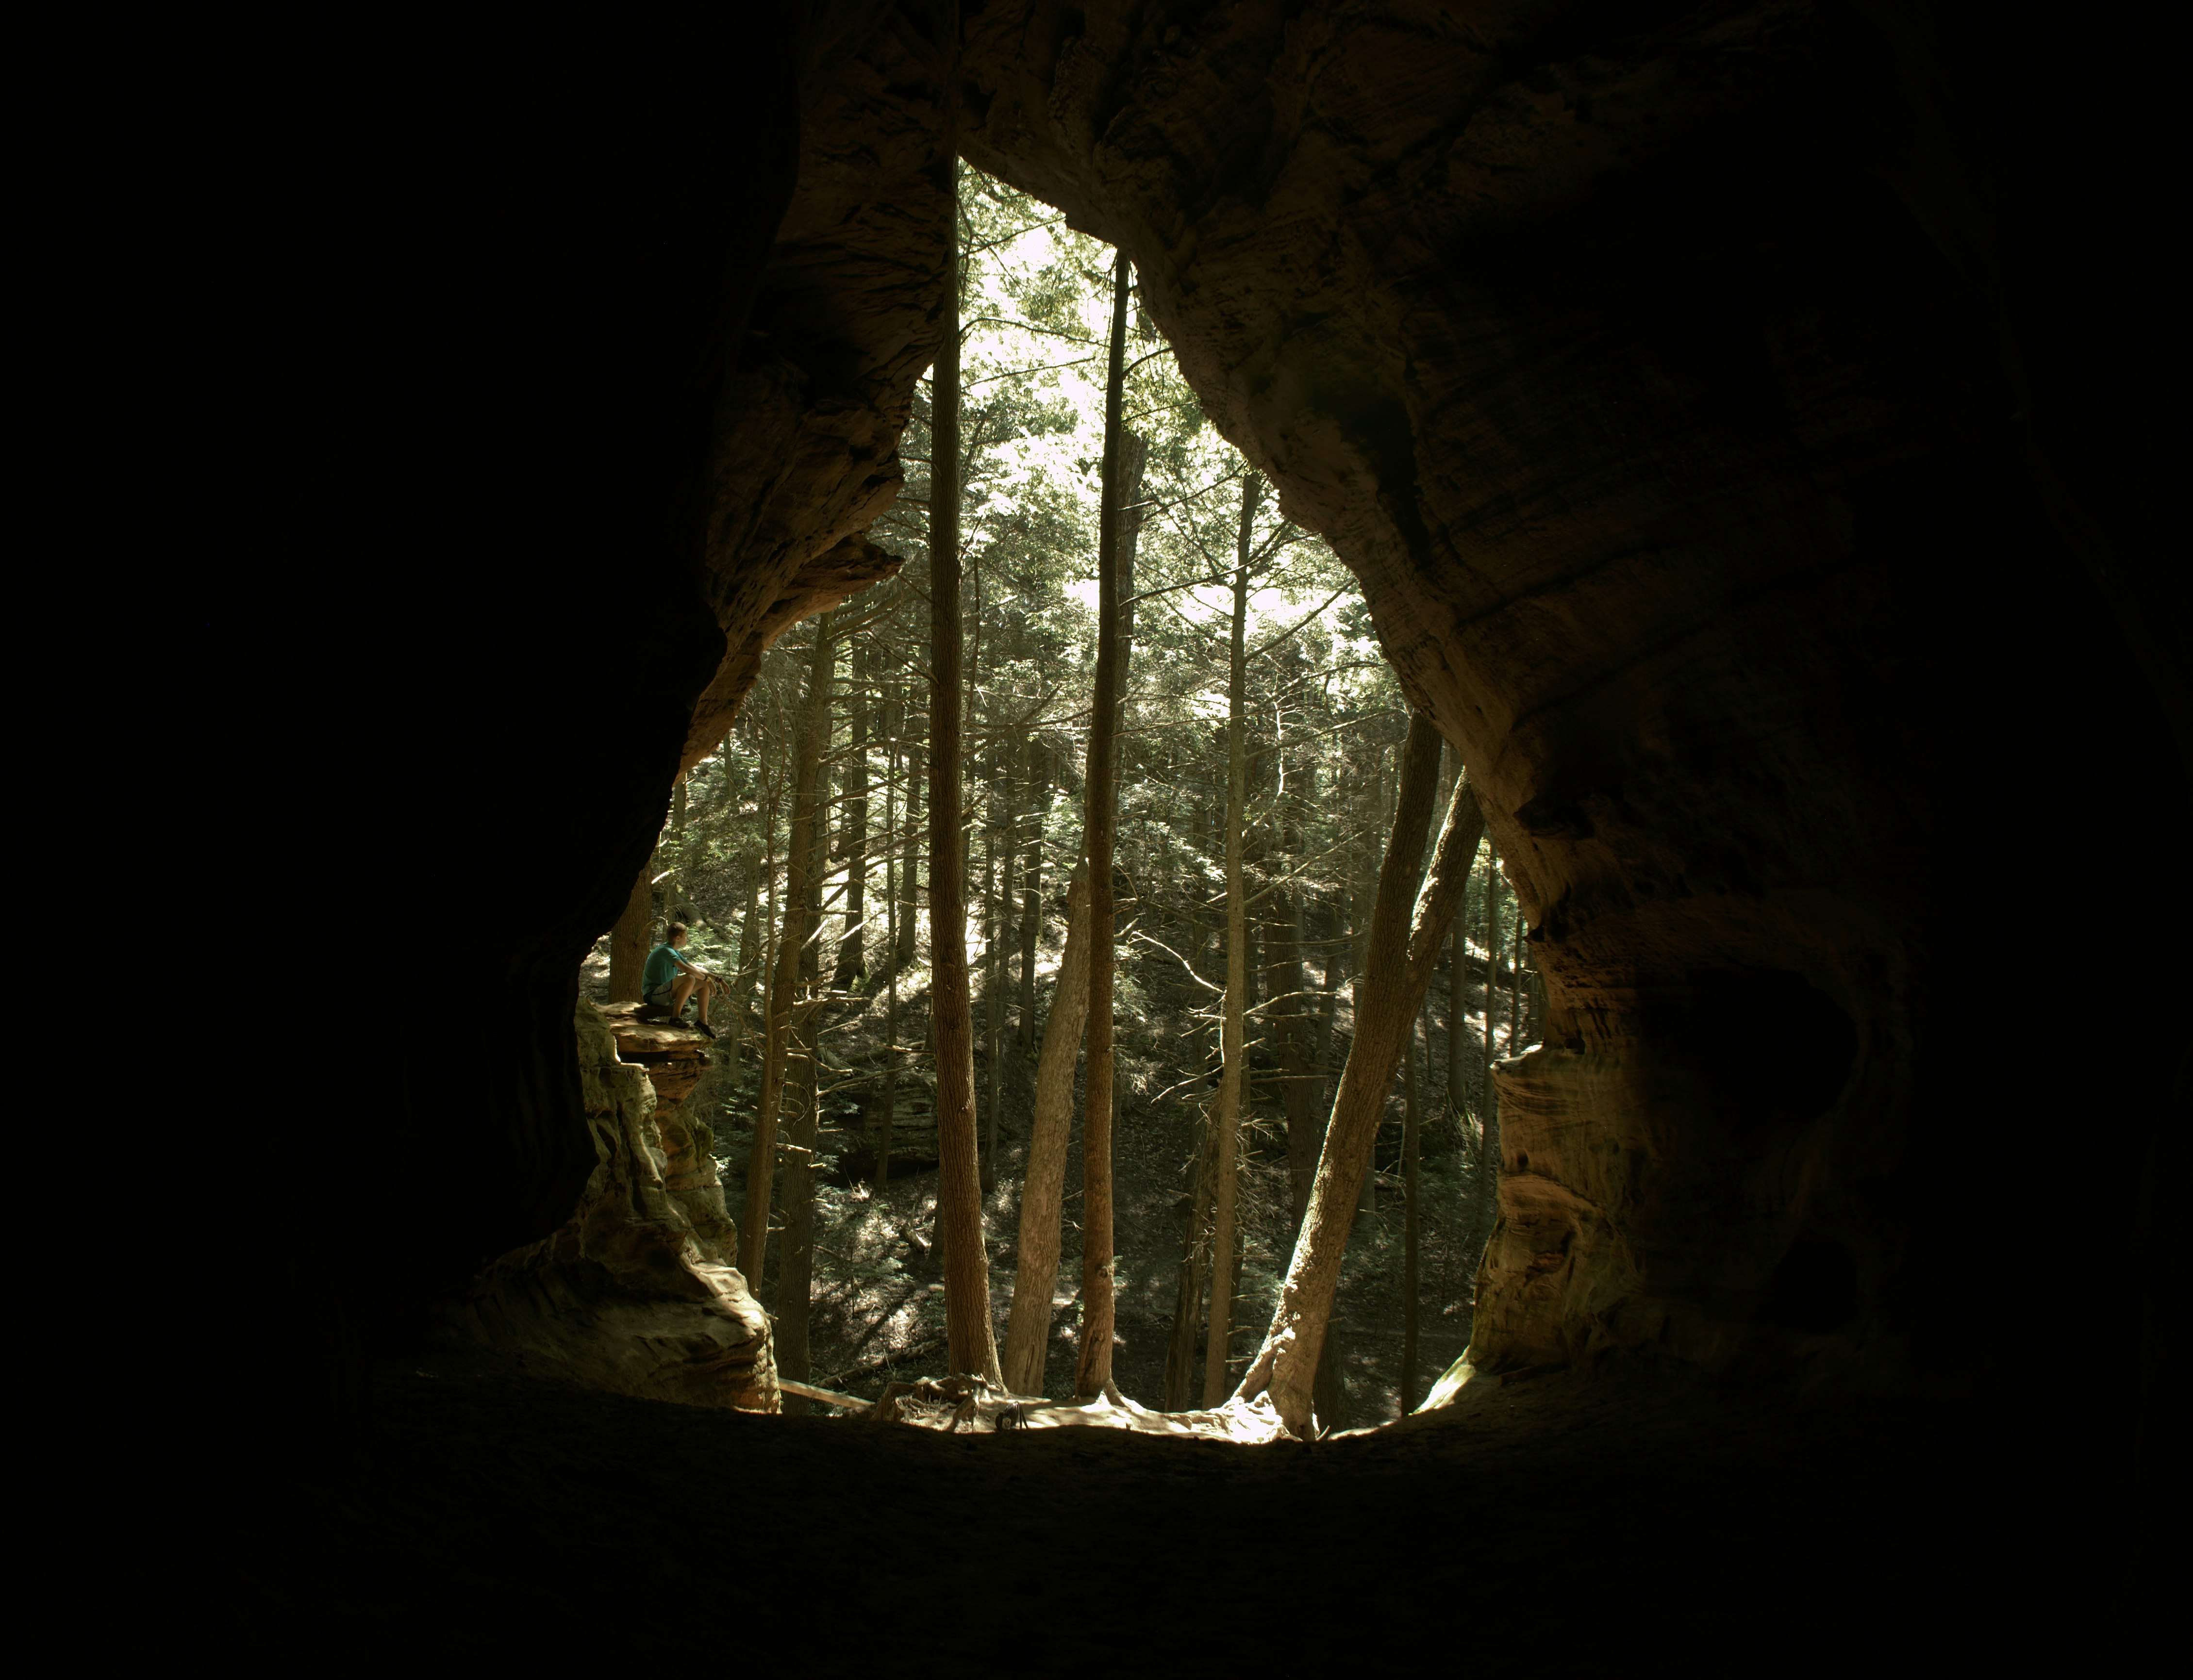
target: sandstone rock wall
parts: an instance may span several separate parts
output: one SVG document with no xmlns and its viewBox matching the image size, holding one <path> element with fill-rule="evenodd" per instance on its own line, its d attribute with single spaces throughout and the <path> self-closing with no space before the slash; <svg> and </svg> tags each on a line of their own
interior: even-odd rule
<svg viewBox="0 0 2193 1680">
<path fill-rule="evenodd" d="M 715 748 L 757 675 L 762 651 L 787 627 L 897 570 L 897 561 L 864 540 L 868 527 L 894 500 L 903 477 L 896 454 L 916 384 L 931 363 L 945 292 L 941 253 L 950 199 L 942 129 L 941 14 L 868 0 L 816 9 L 804 17 L 799 67 L 801 117 L 797 188 L 760 279 L 748 329 L 718 403 L 707 540 L 707 595 L 727 640 L 723 665 L 696 706 L 684 753 L 688 766 Z"/>
<path fill-rule="evenodd" d="M 774 1412 L 779 1406 L 768 1317 L 729 1260 L 736 1240 L 712 1158 L 698 1146 L 692 1123 L 678 1105 L 659 1106 L 647 1071 L 618 1059 L 616 1042 L 598 1009 L 581 999 L 575 1020 L 585 1106 L 599 1160 L 578 1209 L 558 1231 L 497 1260 L 437 1315 L 444 1337 L 515 1355 L 530 1369 L 604 1390 L 703 1406 Z"/>
<path fill-rule="evenodd" d="M 1690 1361 L 1873 1360 L 1910 1334 L 1985 1340 L 1975 1317 L 1925 1303 L 2010 1177 L 1949 1140 L 2018 1106 L 2001 1073 L 2020 1054 L 1965 965 L 2013 941 L 1988 919 L 2018 877 L 1992 800 L 2027 753 L 2095 751 L 2106 705 L 2080 723 L 2018 703 L 2041 637 L 2087 672 L 2120 659 L 2002 422 L 2013 406 L 1983 306 L 1873 169 L 1859 107 L 1893 100 L 1843 11 L 1779 1 L 1606 11 L 1568 4 L 1017 3 L 969 14 L 966 154 L 1131 254 L 1148 308 L 1216 422 L 1356 571 L 1403 685 L 1463 752 L 1530 925 L 1559 1023 L 1556 1043 L 1507 1070 L 1504 1215 L 1482 1279 L 1480 1355 L 1496 1366 L 1570 1359 L 1589 1349 L 1659 1350 Z"/>
<path fill-rule="evenodd" d="M 558 1224 L 601 1159 L 570 1032 L 577 959 L 617 912 L 661 824 L 674 769 L 719 739 L 769 635 L 882 565 L 858 534 L 895 480 L 892 450 L 942 299 L 946 28 L 965 19 L 964 152 L 1122 244 L 1211 414 L 1359 573 L 1404 683 L 1465 753 L 1529 916 L 1561 1025 L 1555 1045 L 1508 1072 L 1515 1191 L 1483 1301 L 1489 1358 L 1663 1345 L 1688 1357 L 2009 1337 L 2021 1323 L 2081 1325 L 2097 1359 L 2131 1345 L 2115 1294 L 2066 1266 L 2008 1290 L 1988 1270 L 2038 1171 L 2121 1172 L 2150 1152 L 2191 1000 L 2183 980 L 2092 981 L 2077 1026 L 2066 911 L 2033 951 L 2043 863 L 2088 885 L 2075 938 L 2084 974 L 2133 976 L 2187 942 L 2183 761 L 2125 658 L 2125 626 L 2184 691 L 2184 569 L 2159 501 L 2155 209 L 2161 55 L 2101 50 L 1940 1 L 1649 6 L 1002 1 L 963 7 L 839 3 L 605 15 L 587 31 L 451 15 L 427 45 L 394 26 L 239 96 L 237 151 L 202 159 L 226 307 L 203 341 L 263 343 L 223 448 L 249 479 L 215 546 L 248 549 L 246 575 L 176 624 L 217 693 L 201 736 L 238 745 L 215 808 L 319 838 L 266 860 L 219 829 L 203 942 L 232 949 L 235 904 L 306 904 L 359 937 L 366 989 L 412 990 L 423 959 L 476 1021 L 464 1040 L 375 1044 L 320 1126 L 265 1115 L 232 1274 L 286 1262 L 278 1331 L 236 1338 L 237 1413 L 280 1428 L 300 1373 L 331 1360 L 329 1391 L 359 1416 L 366 1359 L 453 1279 Z M 2135 536 L 2152 551 L 2110 574 L 2113 620 L 2058 534 L 2076 524 L 2093 574 Z M 2094 1254 L 2123 1249 L 2106 1208 Z"/>
</svg>

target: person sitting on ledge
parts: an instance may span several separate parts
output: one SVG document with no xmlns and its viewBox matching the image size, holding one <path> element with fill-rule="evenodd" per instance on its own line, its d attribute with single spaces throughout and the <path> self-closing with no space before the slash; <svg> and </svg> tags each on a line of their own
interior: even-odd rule
<svg viewBox="0 0 2193 1680">
<path fill-rule="evenodd" d="M 683 1024 L 684 1007 L 697 989 L 700 994 L 699 1019 L 693 1024 L 712 1038 L 716 1036 L 706 1018 L 714 978 L 684 957 L 680 951 L 689 935 L 685 925 L 673 922 L 668 927 L 665 942 L 653 949 L 646 960 L 643 975 L 643 1005 L 638 1015 L 644 1020 L 666 1019 Z"/>
</svg>

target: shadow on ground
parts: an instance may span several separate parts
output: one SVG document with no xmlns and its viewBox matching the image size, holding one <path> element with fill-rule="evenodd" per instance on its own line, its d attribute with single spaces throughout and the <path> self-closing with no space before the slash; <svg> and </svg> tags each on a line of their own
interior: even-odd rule
<svg viewBox="0 0 2193 1680">
<path fill-rule="evenodd" d="M 208 1536 L 221 1578 L 202 1631 L 227 1653 L 379 1671 L 422 1656 L 693 1658 L 813 1670 L 1263 1674 L 1394 1667 L 1556 1675 L 1793 1674 L 1885 1665 L 1908 1671 L 2019 1673 L 2077 1668 L 2120 1561 L 2123 1488 L 2053 1431 L 2044 1443 L 2000 1422 L 1825 1401 L 1766 1410 L 1704 1388 L 1592 1386 L 1555 1376 L 1482 1391 L 1467 1410 L 1312 1447 L 1234 1448 L 1079 1430 L 962 1437 L 836 1418 L 758 1418 L 587 1393 L 433 1354 L 386 1367 L 377 1381 L 376 1443 L 369 1463 L 237 1500 Z"/>
</svg>

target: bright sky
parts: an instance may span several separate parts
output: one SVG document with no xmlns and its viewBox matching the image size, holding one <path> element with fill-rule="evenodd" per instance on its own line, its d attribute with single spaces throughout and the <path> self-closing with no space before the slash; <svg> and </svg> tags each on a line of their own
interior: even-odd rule
<svg viewBox="0 0 2193 1680">
<path fill-rule="evenodd" d="M 1111 249 L 1053 221 L 1028 227 L 1010 243 L 976 254 L 963 306 L 965 318 L 1021 317 L 1024 306 L 1005 289 L 1009 272 L 1024 283 L 1064 260 L 1083 272 L 1088 283 L 1075 289 L 1065 337 L 988 322 L 970 329 L 963 352 L 963 388 L 971 402 L 983 400 L 986 387 L 1005 374 L 1026 380 L 1034 369 L 1034 389 L 1071 409 L 1075 421 L 1070 431 L 1018 437 L 986 450 L 986 478 L 993 494 L 1009 508 L 1016 489 L 1038 479 L 1076 487 L 1094 530 L 1103 417 L 1104 345 L 1109 325 L 1108 288 L 1101 283 L 1114 259 Z M 1320 543 L 1325 563 L 1286 564 L 1251 595 L 1247 632 L 1251 646 L 1292 626 L 1325 601 L 1342 576 Z M 1165 598 L 1182 616 L 1222 634 L 1231 609 L 1230 590 L 1217 586 L 1182 591 Z M 1216 483 L 1242 470 L 1240 455 L 1207 425 L 1198 437 L 1201 483 Z M 1359 594 L 1348 579 L 1348 593 L 1322 613 L 1333 635 L 1336 665 L 1382 658 L 1374 639 L 1341 637 L 1337 620 Z M 1067 591 L 1094 615 L 1096 586 L 1093 574 L 1068 584 Z M 1131 338 L 1129 362 L 1154 351 L 1171 358 L 1158 340 Z M 1169 367 L 1175 389 L 1185 398 L 1185 387 Z M 1222 676 L 1217 701 L 1222 711 Z M 1051 214 L 1037 205 L 1031 216 Z"/>
</svg>

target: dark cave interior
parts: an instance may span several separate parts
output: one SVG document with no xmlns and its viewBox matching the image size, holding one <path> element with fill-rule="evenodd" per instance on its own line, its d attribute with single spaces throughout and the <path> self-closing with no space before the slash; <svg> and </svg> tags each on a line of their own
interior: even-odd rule
<svg viewBox="0 0 2193 1680">
<path fill-rule="evenodd" d="M 234 180 L 260 211 L 261 548 L 230 633 L 281 648 L 309 708 L 252 778 L 334 840 L 282 884 L 346 925 L 385 992 L 423 915 L 480 986 L 470 1034 L 374 1039 L 322 1125 L 266 1123 L 238 1273 L 280 1280 L 226 1346 L 238 1580 L 215 1636 L 332 1654 L 525 1646 L 780 1652 L 912 1628 L 990 1665 L 1140 1660 L 1159 1670 L 1294 1651 L 1373 1658 L 1452 1648 L 1569 1673 L 1791 1669 L 1923 1624 L 1911 1649 L 2055 1667 L 2164 1637 L 2154 1515 L 2184 1464 L 2162 1397 L 2183 1355 L 2188 791 L 2188 591 L 2161 527 L 2160 66 L 2122 7 L 2072 47 L 1969 3 L 1086 4 L 837 3 L 453 22 L 344 41 L 266 104 Z M 1510 1381 L 1470 1414 L 1314 1450 L 1012 1443 L 1023 1466 L 926 1437 L 893 1457 L 846 1430 L 579 1395 L 415 1352 L 429 1302 L 567 1216 L 593 1164 L 570 1031 L 578 962 L 621 908 L 679 769 L 720 737 L 770 637 L 873 575 L 863 532 L 898 484 L 897 442 L 942 308 L 945 171 L 957 151 L 1121 248 L 1210 416 L 1355 571 L 1404 687 L 1470 766 L 1563 1026 L 1512 1080 L 1517 1123 L 1473 1357 Z M 1123 1554 L 1201 1508 L 1236 1549 L 1194 1596 Z M 2100 912 L 2059 927 L 2066 854 Z M 464 860 L 493 857 L 493 903 L 467 902 Z M 1264 1557 L 1248 1539 L 1293 1524 L 1308 1556 Z M 334 740 L 348 763 L 337 792 L 305 768 Z M 1348 1535 L 1386 1534 L 1392 1569 L 1370 1570 Z M 890 1532 L 879 1586 L 850 1571 Z"/>
</svg>

